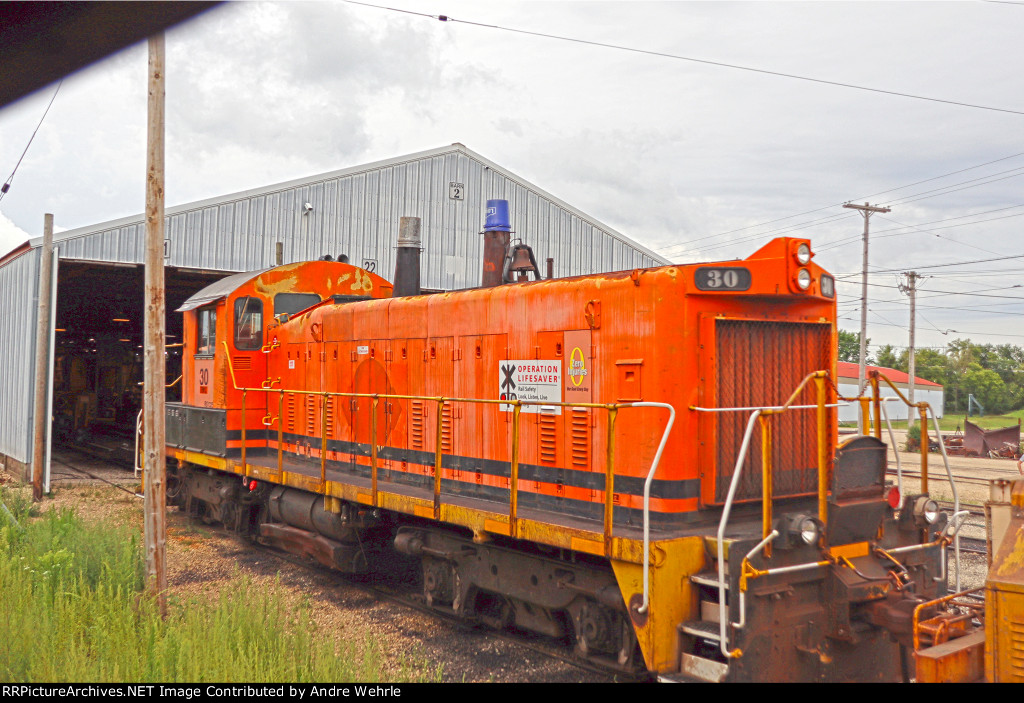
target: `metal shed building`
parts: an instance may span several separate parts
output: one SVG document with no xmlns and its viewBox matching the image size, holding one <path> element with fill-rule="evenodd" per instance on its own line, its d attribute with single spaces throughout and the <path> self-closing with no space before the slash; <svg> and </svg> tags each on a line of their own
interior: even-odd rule
<svg viewBox="0 0 1024 703">
<path fill-rule="evenodd" d="M 351 262 L 390 278 L 395 268 L 395 244 L 400 216 L 420 217 L 423 243 L 421 274 L 423 288 L 452 290 L 480 285 L 483 238 L 480 234 L 487 199 L 508 199 L 514 236 L 532 246 L 539 262 L 551 256 L 558 277 L 655 266 L 669 261 L 460 144 L 445 147 L 166 209 L 165 254 L 169 342 L 180 333 L 180 317 L 172 311 L 197 289 L 228 274 L 274 266 L 279 246 L 285 263 L 345 254 Z M 60 349 L 91 353 L 97 360 L 84 366 L 95 405 L 102 402 L 102 359 L 138 347 L 142 334 L 144 218 L 140 215 L 59 233 L 53 239 L 60 256 L 55 314 L 57 365 L 62 365 Z M 0 259 L 0 461 L 15 474 L 25 475 L 32 453 L 32 389 L 41 237 Z M 62 366 L 54 383 L 55 390 L 76 371 Z M 55 407 L 67 409 L 68 398 L 54 399 Z"/>
<path fill-rule="evenodd" d="M 928 402 L 932 409 L 931 415 L 941 419 L 944 411 L 944 387 L 937 383 L 915 376 L 915 402 Z M 837 384 L 840 394 L 849 397 L 857 396 L 858 386 L 858 364 L 839 361 L 838 366 L 838 380 Z M 903 394 L 907 395 L 910 377 L 907 373 L 894 369 L 868 365 L 865 372 L 877 370 L 890 379 Z M 886 404 L 887 412 L 890 420 L 906 420 L 908 416 L 908 408 L 904 402 L 893 401 Z M 856 423 L 859 415 L 859 410 L 855 403 L 840 405 L 839 412 L 839 422 L 844 423 Z M 887 384 L 880 384 L 881 398 L 897 398 L 896 394 Z"/>
</svg>

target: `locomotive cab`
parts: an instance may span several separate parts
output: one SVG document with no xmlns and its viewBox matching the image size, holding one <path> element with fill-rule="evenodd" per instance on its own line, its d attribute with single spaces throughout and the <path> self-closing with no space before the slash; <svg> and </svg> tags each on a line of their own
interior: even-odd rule
<svg viewBox="0 0 1024 703">
<path fill-rule="evenodd" d="M 275 330 L 283 322 L 326 301 L 339 302 L 391 297 L 393 287 L 385 279 L 348 263 L 325 261 L 296 263 L 229 276 L 202 289 L 186 301 L 177 311 L 184 314 L 182 389 L 182 403 L 167 403 L 167 445 L 225 457 L 240 446 L 242 394 L 237 388 L 263 386 L 268 377 L 267 356 L 276 343 Z M 247 397 L 246 430 L 252 430 L 250 445 L 260 441 L 257 433 L 265 428 L 261 421 L 267 402 L 267 394 L 259 393 Z"/>
</svg>

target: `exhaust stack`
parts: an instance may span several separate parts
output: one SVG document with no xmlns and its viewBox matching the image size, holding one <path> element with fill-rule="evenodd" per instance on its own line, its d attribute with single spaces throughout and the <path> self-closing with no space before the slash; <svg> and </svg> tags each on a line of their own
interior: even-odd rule
<svg viewBox="0 0 1024 703">
<path fill-rule="evenodd" d="M 493 287 L 500 286 L 503 282 L 505 263 L 508 252 L 511 231 L 508 200 L 488 200 L 484 227 L 483 264 L 481 287 Z"/>
<path fill-rule="evenodd" d="M 421 291 L 420 286 L 420 255 L 421 251 L 420 218 L 416 217 L 401 217 L 400 221 L 396 257 L 393 297 L 403 297 L 419 295 Z"/>
</svg>

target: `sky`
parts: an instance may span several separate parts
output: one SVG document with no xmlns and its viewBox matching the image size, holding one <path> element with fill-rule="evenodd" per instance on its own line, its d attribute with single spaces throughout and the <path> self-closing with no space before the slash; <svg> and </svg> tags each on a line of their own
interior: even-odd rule
<svg viewBox="0 0 1024 703">
<path fill-rule="evenodd" d="M 908 345 L 909 299 L 898 290 L 902 271 L 918 271 L 917 345 L 939 348 L 955 339 L 1024 346 L 1024 137 L 1023 43 L 1024 4 L 1005 2 L 466 2 L 450 0 L 392 0 L 386 9 L 339 2 L 231 3 L 167 32 L 167 202 L 168 207 L 459 142 L 662 255 L 680 263 L 743 258 L 777 235 L 808 237 L 818 263 L 837 276 L 841 329 L 859 331 L 863 217 L 841 205 L 853 201 L 892 208 L 870 218 L 868 337 L 873 345 Z M 39 129 L 0 205 L 0 254 L 41 233 L 44 213 L 54 213 L 57 232 L 141 213 L 144 205 L 147 51 L 141 43 L 66 78 L 42 124 L 55 84 L 0 110 L 0 180 L 9 177 L 37 125 Z"/>
</svg>

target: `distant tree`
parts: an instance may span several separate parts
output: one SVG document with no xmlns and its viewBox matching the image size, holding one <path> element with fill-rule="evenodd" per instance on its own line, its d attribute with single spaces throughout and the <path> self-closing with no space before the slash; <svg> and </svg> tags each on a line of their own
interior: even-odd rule
<svg viewBox="0 0 1024 703">
<path fill-rule="evenodd" d="M 846 362 L 859 363 L 860 357 L 860 334 L 856 333 L 839 330 L 838 335 L 838 360 Z M 875 364 L 870 355 L 866 358 L 865 363 L 870 364 Z M 868 338 L 866 343 L 870 344 L 870 338 Z"/>
<path fill-rule="evenodd" d="M 894 347 L 890 344 L 886 344 L 880 348 L 877 354 L 876 363 L 878 366 L 896 369 L 899 362 L 899 357 Z"/>
<path fill-rule="evenodd" d="M 915 353 L 915 376 L 944 386 L 946 409 L 952 412 L 966 411 L 968 395 L 972 394 L 985 406 L 986 412 L 1000 413 L 1024 408 L 1024 348 L 1013 345 L 974 344 L 968 339 L 958 339 L 948 344 L 944 352 L 919 347 Z M 877 360 L 868 359 L 866 363 L 875 364 L 905 372 L 909 372 L 909 348 L 898 349 L 888 343 L 877 351 Z M 859 359 L 859 334 L 839 330 L 839 360 L 856 363 Z"/>
<path fill-rule="evenodd" d="M 962 376 L 963 391 L 974 395 L 985 408 L 986 412 L 998 414 L 1007 410 L 1009 398 L 1005 384 L 996 372 L 982 367 L 978 362 L 972 362 Z"/>
<path fill-rule="evenodd" d="M 918 349 L 915 354 L 915 376 L 943 385 L 947 384 L 947 359 L 945 355 L 932 349 Z M 900 369 L 906 371 L 907 367 L 905 363 Z"/>
</svg>

